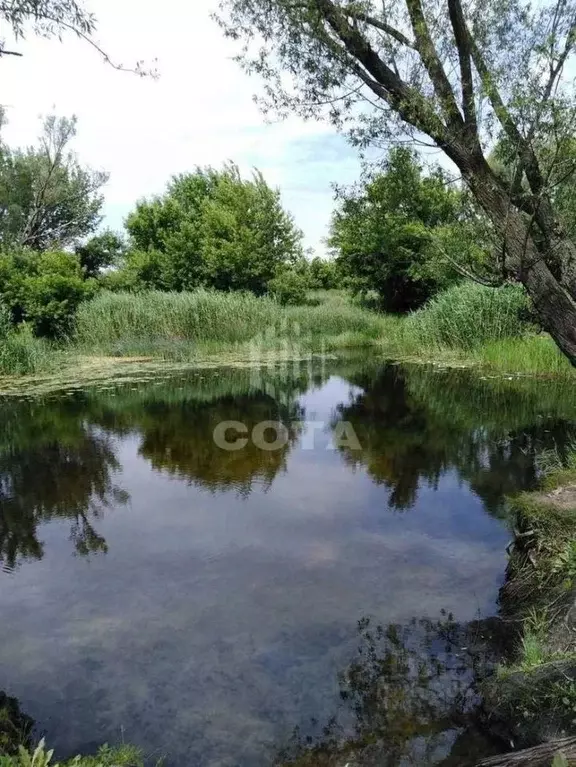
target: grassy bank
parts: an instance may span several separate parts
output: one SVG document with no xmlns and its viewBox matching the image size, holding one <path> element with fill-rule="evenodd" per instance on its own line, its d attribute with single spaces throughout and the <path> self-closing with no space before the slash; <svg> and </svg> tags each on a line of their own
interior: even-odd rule
<svg viewBox="0 0 576 767">
<path fill-rule="evenodd" d="M 515 651 L 487 686 L 487 701 L 493 714 L 505 721 L 517 743 L 527 746 L 574 733 L 576 718 L 576 513 L 576 444 L 562 455 L 554 450 L 541 456 L 541 481 L 538 491 L 522 494 L 510 499 L 509 506 L 515 536 L 511 551 L 506 580 L 500 595 L 501 616 L 518 630 Z"/>
<path fill-rule="evenodd" d="M 466 283 L 437 296 L 427 307 L 406 317 L 380 314 L 357 303 L 344 291 L 317 292 L 302 306 L 282 306 L 270 298 L 237 293 L 220 293 L 201 290 L 190 293 L 166 293 L 154 291 L 137 294 L 103 292 L 80 307 L 72 337 L 59 345 L 33 338 L 26 328 L 0 337 L 0 376 L 59 374 L 89 376 L 101 368 L 109 369 L 119 363 L 200 364 L 233 358 L 247 363 L 263 361 L 275 355 L 280 359 L 298 359 L 309 354 L 370 347 L 382 357 L 450 365 L 475 366 L 501 374 L 571 375 L 572 369 L 548 335 L 541 334 L 529 321 L 527 300 L 519 286 L 496 291 Z"/>
<path fill-rule="evenodd" d="M 57 763 L 53 757 L 53 753 L 42 740 L 35 748 L 21 746 L 12 753 L 3 753 L 0 749 L 0 767 L 144 767 L 144 760 L 141 751 L 133 746 L 125 745 L 113 748 L 106 746 L 101 747 L 96 754 L 75 757 L 62 763 Z"/>
</svg>

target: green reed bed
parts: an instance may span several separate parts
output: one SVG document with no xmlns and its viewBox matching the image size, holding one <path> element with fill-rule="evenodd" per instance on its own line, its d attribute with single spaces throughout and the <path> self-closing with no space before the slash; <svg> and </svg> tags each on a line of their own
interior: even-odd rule
<svg viewBox="0 0 576 767">
<path fill-rule="evenodd" d="M 51 344 L 41 339 L 35 338 L 29 328 L 23 327 L 16 329 L 12 328 L 9 315 L 6 309 L 0 306 L 0 375 L 16 375 L 33 374 L 38 372 L 52 369 L 58 362 L 56 353 Z"/>
<path fill-rule="evenodd" d="M 529 328 L 527 317 L 530 309 L 527 297 L 522 287 L 518 285 L 512 285 L 497 289 L 489 288 L 471 282 L 467 282 L 455 286 L 437 295 L 422 309 L 412 314 L 406 319 L 403 331 L 406 338 L 421 346 L 472 350 L 483 344 L 505 338 L 517 338 L 523 336 Z"/>
<path fill-rule="evenodd" d="M 328 302 L 297 307 L 283 307 L 268 297 L 256 297 L 250 294 L 227 293 L 199 290 L 186 293 L 165 293 L 154 291 L 137 294 L 104 292 L 80 308 L 77 318 L 75 341 L 82 350 L 112 353 L 173 355 L 179 352 L 190 353 L 197 346 L 217 352 L 219 347 L 253 343 L 268 348 L 286 340 L 295 347 L 308 344 L 310 338 L 337 336 L 350 333 L 375 340 L 381 335 L 382 321 L 378 316 L 342 301 Z"/>
</svg>

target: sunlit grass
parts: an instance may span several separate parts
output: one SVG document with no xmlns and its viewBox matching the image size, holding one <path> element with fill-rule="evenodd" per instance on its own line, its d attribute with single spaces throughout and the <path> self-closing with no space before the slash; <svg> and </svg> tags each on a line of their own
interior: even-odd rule
<svg viewBox="0 0 576 767">
<path fill-rule="evenodd" d="M 34 338 L 30 332 L 25 331 L 13 331 L 0 340 L 0 375 L 26 375 L 55 369 L 59 363 L 61 356 L 52 345 L 42 339 Z"/>
<path fill-rule="evenodd" d="M 139 294 L 103 293 L 81 307 L 77 317 L 75 340 L 77 347 L 88 352 L 96 351 L 118 355 L 150 355 L 173 359 L 191 358 L 199 351 L 238 346 L 268 349 L 288 344 L 294 348 L 312 348 L 320 350 L 325 342 L 333 347 L 340 345 L 335 339 L 340 338 L 342 346 L 349 346 L 351 337 L 360 342 L 375 341 L 382 335 L 384 323 L 380 316 L 352 305 L 339 295 L 323 296 L 312 304 L 294 307 L 283 307 L 270 298 L 243 294 L 199 290 L 188 293 L 165 293 L 154 291 Z"/>
</svg>

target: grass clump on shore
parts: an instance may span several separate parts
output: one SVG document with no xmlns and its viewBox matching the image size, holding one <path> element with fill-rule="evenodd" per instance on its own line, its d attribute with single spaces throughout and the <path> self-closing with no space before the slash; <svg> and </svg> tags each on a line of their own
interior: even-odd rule
<svg viewBox="0 0 576 767">
<path fill-rule="evenodd" d="M 488 696 L 495 713 L 514 725 L 514 737 L 529 745 L 547 739 L 551 732 L 573 732 L 576 719 L 576 640 L 574 630 L 574 606 L 576 594 L 576 453 L 573 447 L 563 454 L 553 450 L 543 453 L 539 462 L 540 480 L 537 490 L 510 498 L 510 516 L 515 538 L 507 571 L 507 577 L 499 598 L 502 617 L 519 627 L 516 650 L 487 687 Z"/>
<path fill-rule="evenodd" d="M 28 326 L 17 329 L 12 328 L 8 311 L 0 304 L 0 375 L 20 375 L 36 373 L 41 370 L 47 370 L 53 367 L 56 362 L 53 350 L 48 342 L 42 339 L 35 338 Z"/>
<path fill-rule="evenodd" d="M 129 339 L 142 339 L 170 341 L 186 340 L 196 342 L 217 340 L 226 343 L 235 343 L 249 340 L 265 329 L 276 323 L 278 306 L 273 300 L 244 293 L 229 293 L 201 290 L 191 292 L 171 292 L 149 291 L 137 294 L 102 292 L 97 297 L 81 306 L 76 318 L 76 341 L 81 345 L 94 348 Z"/>
<path fill-rule="evenodd" d="M 486 287 L 470 282 L 464 282 L 438 294 L 422 309 L 406 318 L 405 331 L 415 342 L 428 347 L 442 347 L 466 350 L 471 350 L 485 343 L 499 340 L 519 337 L 526 333 L 527 327 L 525 318 L 529 309 L 528 299 L 522 287 L 518 285 L 511 285 L 496 289 Z"/>
<path fill-rule="evenodd" d="M 144 759 L 140 750 L 133 746 L 125 745 L 114 748 L 107 745 L 102 746 L 95 755 L 81 756 L 79 755 L 62 763 L 53 762 L 54 751 L 46 748 L 45 741 L 41 740 L 34 750 L 22 746 L 13 754 L 0 754 L 0 767 L 144 767 Z"/>
</svg>

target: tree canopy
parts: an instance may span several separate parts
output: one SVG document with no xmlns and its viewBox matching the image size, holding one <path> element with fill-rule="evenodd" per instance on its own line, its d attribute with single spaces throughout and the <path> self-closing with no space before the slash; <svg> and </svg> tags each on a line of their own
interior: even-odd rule
<svg viewBox="0 0 576 767">
<path fill-rule="evenodd" d="M 12 247 L 28 247 L 39 251 L 72 245 L 94 231 L 100 223 L 103 200 L 100 190 L 108 178 L 108 174 L 82 167 L 68 146 L 76 133 L 76 120 L 51 116 L 45 120 L 38 146 L 25 149 L 13 149 L 0 143 L 0 246 L 4 249 Z"/>
<path fill-rule="evenodd" d="M 141 60 L 133 67 L 127 67 L 113 60 L 109 55 L 96 41 L 97 21 L 96 16 L 87 10 L 82 3 L 75 0 L 1 0 L 0 5 L 0 18 L 3 30 L 9 29 L 18 43 L 31 32 L 42 37 L 61 39 L 66 33 L 70 33 L 82 39 L 95 49 L 106 63 L 119 70 L 130 71 L 142 76 L 155 76 L 155 70 L 147 69 Z M 0 57 L 7 55 L 20 56 L 24 54 L 19 50 L 8 50 L 5 39 L 0 38 Z"/>
<path fill-rule="evenodd" d="M 516 278 L 525 285 L 546 327 L 569 358 L 576 364 L 576 249 L 555 209 L 553 186 L 560 154 L 539 151 L 553 136 L 558 147 L 575 131 L 576 103 L 567 70 L 576 46 L 576 3 L 572 0 L 546 0 L 539 2 L 488 0 L 392 0 L 384 4 L 371 0 L 221 0 L 220 22 L 229 37 L 243 42 L 240 57 L 246 68 L 263 76 L 266 86 L 265 105 L 282 113 L 295 111 L 305 116 L 325 117 L 347 131 L 353 142 L 363 147 L 386 144 L 391 140 L 417 140 L 440 148 L 452 161 L 501 239 L 502 279 Z M 503 138 L 510 144 L 514 174 L 509 184 L 492 169 L 487 158 L 495 142 Z M 563 172 L 573 173 L 573 164 Z"/>
<path fill-rule="evenodd" d="M 445 249 L 464 251 L 476 247 L 467 236 L 466 223 L 460 222 L 463 205 L 462 194 L 447 183 L 446 174 L 438 167 L 426 176 L 414 152 L 403 146 L 392 151 L 380 172 L 371 175 L 363 185 L 339 192 L 340 205 L 333 215 L 329 244 L 336 254 L 339 267 L 359 292 L 377 291 L 384 310 L 395 312 L 417 309 L 435 293 L 453 282 L 458 276 L 451 264 L 443 255 Z"/>
<path fill-rule="evenodd" d="M 291 216 L 282 208 L 279 192 L 268 186 L 261 173 L 256 171 L 250 180 L 243 179 L 237 167 L 231 164 L 220 171 L 212 168 L 197 168 L 195 172 L 178 176 L 171 181 L 164 196 L 140 202 L 126 220 L 126 226 L 132 242 L 125 269 L 126 279 L 137 287 L 150 287 L 171 290 L 186 290 L 201 286 L 225 290 L 248 290 L 258 294 L 264 293 L 280 267 L 296 262 L 302 256 L 301 233 L 295 226 Z"/>
</svg>

